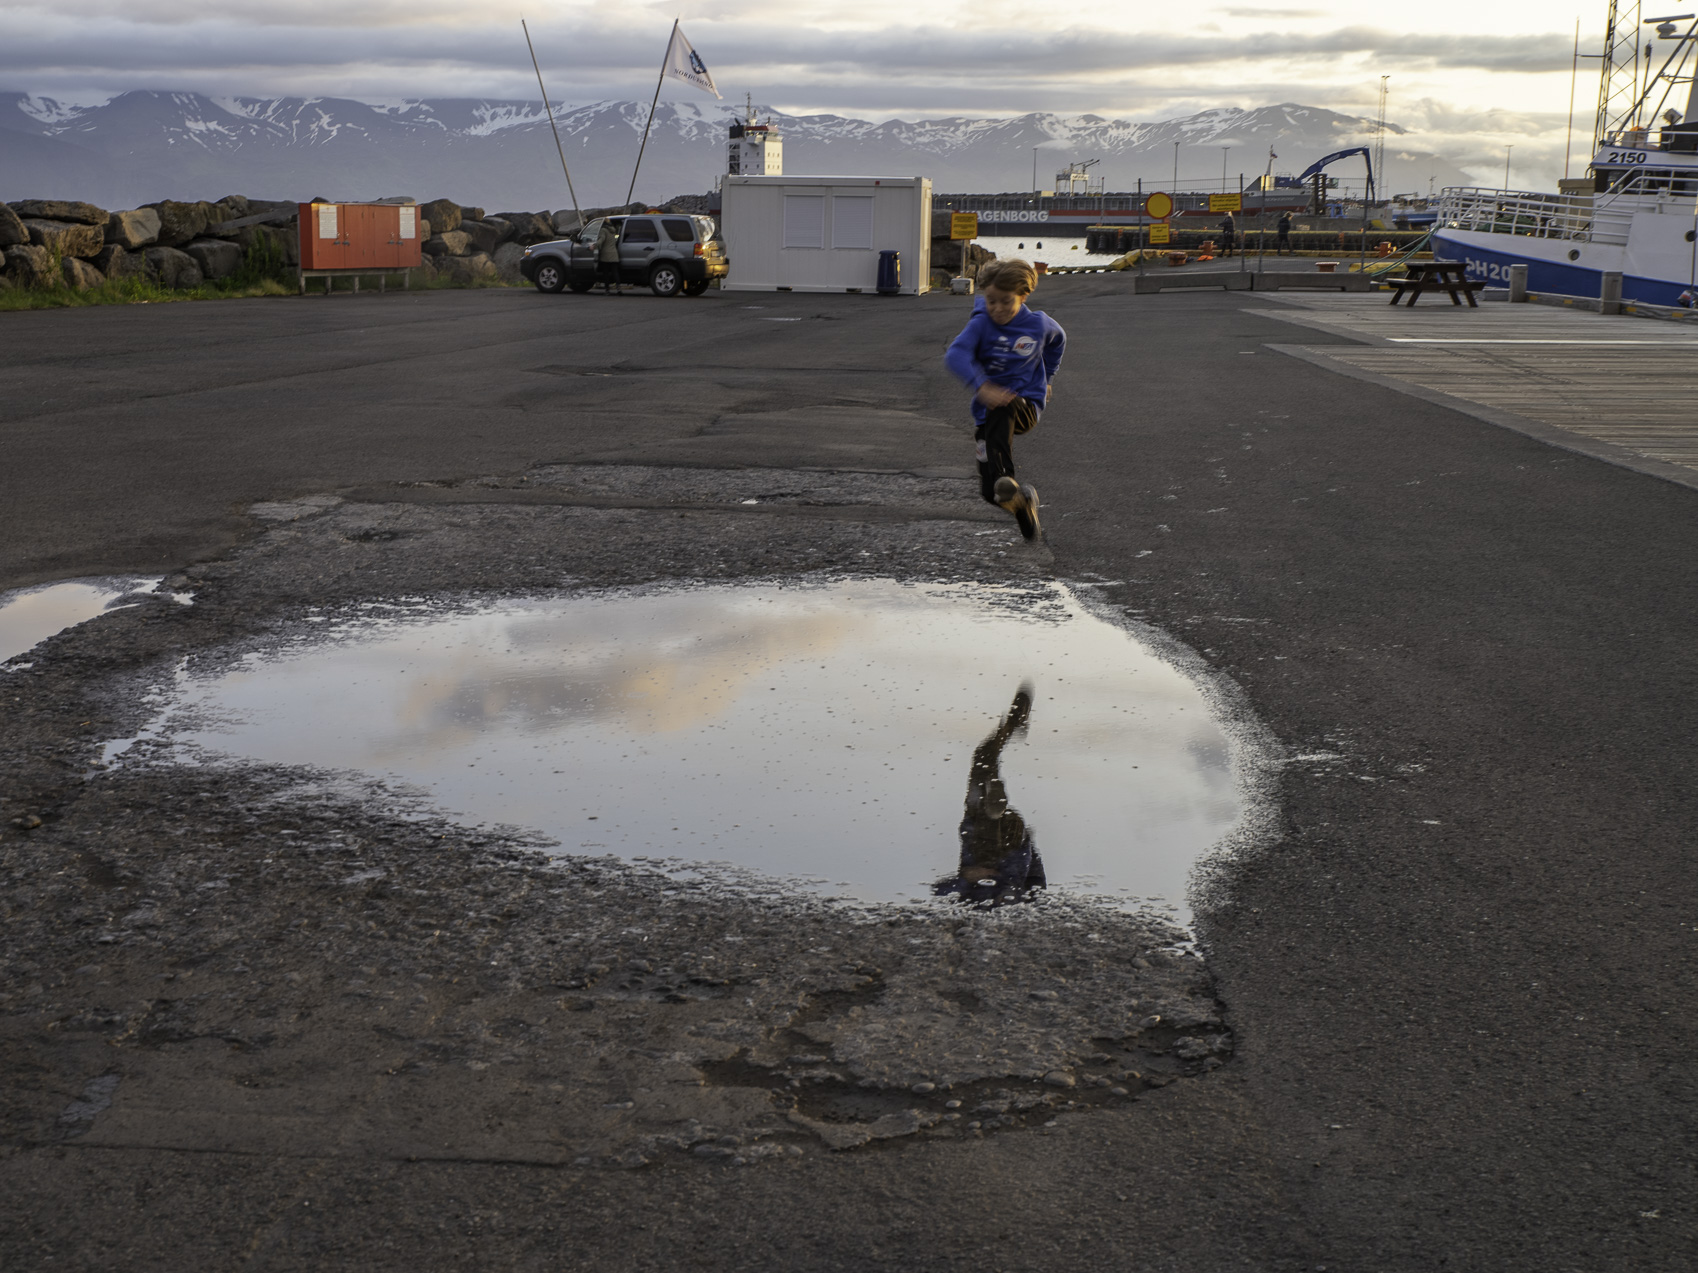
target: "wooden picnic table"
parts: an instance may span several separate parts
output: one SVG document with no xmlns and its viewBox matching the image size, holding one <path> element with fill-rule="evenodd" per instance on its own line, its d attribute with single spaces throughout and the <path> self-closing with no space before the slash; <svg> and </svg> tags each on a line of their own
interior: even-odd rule
<svg viewBox="0 0 1698 1273">
<path fill-rule="evenodd" d="M 1411 307 L 1423 292 L 1447 292 L 1454 305 L 1460 306 L 1464 295 L 1469 307 L 1478 307 L 1474 294 L 1483 284 L 1470 282 L 1466 277 L 1466 266 L 1465 262 L 1440 260 L 1416 261 L 1405 262 L 1406 277 L 1386 280 L 1397 288 L 1389 304 L 1396 306 L 1407 290 L 1409 296 L 1406 305 Z"/>
</svg>

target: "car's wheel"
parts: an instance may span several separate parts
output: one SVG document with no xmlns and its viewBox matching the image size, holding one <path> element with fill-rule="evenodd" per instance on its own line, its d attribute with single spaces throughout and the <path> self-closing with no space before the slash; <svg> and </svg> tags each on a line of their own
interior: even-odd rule
<svg viewBox="0 0 1698 1273">
<path fill-rule="evenodd" d="M 665 261 L 654 266 L 649 276 L 649 285 L 655 296 L 668 297 L 678 294 L 683 287 L 683 280 L 676 266 Z"/>
<path fill-rule="evenodd" d="M 573 280 L 568 285 L 569 289 L 575 293 L 582 294 L 587 293 L 592 290 L 594 283 L 593 279 L 588 280 Z"/>
<path fill-rule="evenodd" d="M 706 292 L 710 285 L 710 280 L 704 280 L 692 281 L 684 287 L 683 291 L 686 296 L 693 297 L 699 296 Z"/>
<path fill-rule="evenodd" d="M 546 293 L 558 293 L 566 286 L 566 274 L 561 265 L 553 261 L 545 261 L 537 265 L 533 281 L 538 291 Z"/>
</svg>

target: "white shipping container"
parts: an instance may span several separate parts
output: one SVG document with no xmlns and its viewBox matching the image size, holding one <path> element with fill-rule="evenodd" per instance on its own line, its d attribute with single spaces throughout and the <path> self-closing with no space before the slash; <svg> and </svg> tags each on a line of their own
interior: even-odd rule
<svg viewBox="0 0 1698 1273">
<path fill-rule="evenodd" d="M 722 290 L 821 292 L 875 292 L 880 251 L 900 252 L 900 292 L 914 296 L 930 289 L 931 180 L 921 177 L 763 177 L 727 176 L 722 185 L 721 233 L 730 262 Z"/>
</svg>

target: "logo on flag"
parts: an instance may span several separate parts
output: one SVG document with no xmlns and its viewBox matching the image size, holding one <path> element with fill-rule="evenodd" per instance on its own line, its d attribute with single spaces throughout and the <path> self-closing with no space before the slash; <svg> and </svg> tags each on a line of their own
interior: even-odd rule
<svg viewBox="0 0 1698 1273">
<path fill-rule="evenodd" d="M 682 80 L 718 98 L 722 98 L 707 67 L 683 33 L 675 23 L 665 61 L 663 75 Z"/>
</svg>

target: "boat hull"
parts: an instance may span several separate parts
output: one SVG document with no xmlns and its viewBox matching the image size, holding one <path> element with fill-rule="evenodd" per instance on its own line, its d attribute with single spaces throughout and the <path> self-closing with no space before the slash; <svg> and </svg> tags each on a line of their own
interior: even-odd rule
<svg viewBox="0 0 1698 1273">
<path fill-rule="evenodd" d="M 1631 239 L 1626 247 L 1552 238 L 1452 229 L 1435 230 L 1432 245 L 1435 258 L 1464 261 L 1469 279 L 1491 286 L 1507 288 L 1512 265 L 1527 265 L 1529 291 L 1592 298 L 1600 295 L 1603 272 L 1620 272 L 1623 277 L 1622 300 L 1666 306 L 1679 306 L 1681 293 L 1693 287 L 1690 265 L 1678 250 L 1653 252 Z M 1683 226 L 1691 226 L 1691 218 L 1680 218 Z"/>
</svg>

